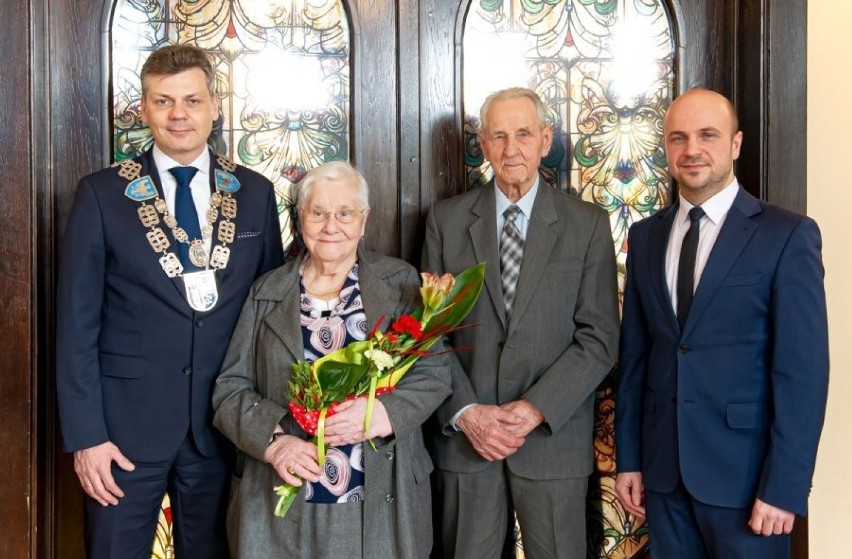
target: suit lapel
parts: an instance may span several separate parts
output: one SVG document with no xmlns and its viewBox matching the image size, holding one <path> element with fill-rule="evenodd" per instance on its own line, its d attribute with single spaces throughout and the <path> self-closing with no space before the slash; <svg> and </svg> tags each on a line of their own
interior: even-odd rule
<svg viewBox="0 0 852 559">
<path fill-rule="evenodd" d="M 487 262 L 485 273 L 485 288 L 488 293 L 494 308 L 495 313 L 499 318 L 504 328 L 506 328 L 506 322 L 503 298 L 496 230 L 496 198 L 494 192 L 495 185 L 492 181 L 480 188 L 480 195 L 474 203 L 471 210 L 475 218 L 469 229 L 469 233 L 474 251 L 475 261 L 480 262 Z"/>
<path fill-rule="evenodd" d="M 761 212 L 758 200 L 740 188 L 734 203 L 728 212 L 701 276 L 698 284 L 684 329 L 684 334 L 688 334 L 703 314 L 716 292 L 719 286 L 759 226 L 751 217 Z"/>
<path fill-rule="evenodd" d="M 557 238 L 552 226 L 557 222 L 553 193 L 548 186 L 541 181 L 534 203 L 526 238 L 524 245 L 524 251 L 509 328 L 510 332 L 514 324 L 517 324 L 529 304 L 549 260 L 550 255 Z"/>
<path fill-rule="evenodd" d="M 278 302 L 275 307 L 263 320 L 270 329 L 280 340 L 295 360 L 304 360 L 304 348 L 301 328 L 300 311 L 299 278 L 298 270 L 305 255 L 301 255 L 298 259 L 287 264 L 285 269 L 280 272 L 280 282 L 267 281 L 268 286 L 266 285 L 258 291 L 256 298 L 269 300 Z"/>
<path fill-rule="evenodd" d="M 390 269 L 382 265 L 382 261 L 375 258 L 374 254 L 367 251 L 361 251 L 359 245 L 359 283 L 364 311 L 367 317 L 367 323 L 374 328 L 379 319 L 383 319 L 382 329 L 386 329 L 397 310 L 396 303 L 399 299 L 399 294 L 393 292 L 386 280 Z"/>
<path fill-rule="evenodd" d="M 189 313 L 193 312 L 186 300 L 185 288 L 183 280 L 180 277 L 170 278 L 164 272 L 159 262 L 160 255 L 151 250 L 146 257 L 151 266 L 155 268 L 154 273 L 157 276 L 162 278 L 171 285 L 180 299 L 180 304 L 175 300 L 175 305 L 185 309 Z M 141 176 L 150 176 L 158 192 L 158 196 L 165 202 L 164 191 L 160 179 L 159 172 L 154 161 L 153 154 L 153 148 L 142 154 L 140 161 L 143 167 L 141 172 Z M 168 227 L 161 221 L 160 226 L 166 234 L 171 244 L 168 250 L 176 253 L 176 241 Z"/>
<path fill-rule="evenodd" d="M 678 211 L 678 205 L 676 204 L 668 209 L 660 212 L 653 216 L 654 221 L 648 237 L 649 263 L 654 293 L 658 299 L 660 308 L 664 309 L 665 317 L 672 329 L 679 331 L 680 327 L 672 305 L 672 301 L 666 280 L 666 256 L 670 234 Z"/>
</svg>

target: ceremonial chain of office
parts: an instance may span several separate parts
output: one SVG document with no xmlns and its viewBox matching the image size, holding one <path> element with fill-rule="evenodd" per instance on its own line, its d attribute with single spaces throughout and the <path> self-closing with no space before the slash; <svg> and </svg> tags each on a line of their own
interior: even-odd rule
<svg viewBox="0 0 852 559">
<path fill-rule="evenodd" d="M 236 164 L 227 157 L 219 155 L 216 160 L 223 169 L 215 169 L 215 181 L 216 191 L 211 195 L 210 206 L 206 215 L 206 223 L 201 227 L 202 238 L 190 240 L 173 215 L 169 213 L 166 203 L 160 196 L 150 176 L 139 177 L 143 165 L 133 160 L 122 161 L 119 165 L 118 175 L 130 181 L 125 191 L 127 197 L 141 204 L 137 211 L 141 224 L 150 230 L 145 235 L 154 252 L 162 255 L 158 261 L 169 279 L 182 276 L 184 268 L 173 251 L 167 250 L 172 246 L 168 237 L 159 225 L 161 213 L 162 220 L 171 230 L 176 240 L 190 245 L 189 253 L 192 263 L 200 268 L 209 265 L 213 270 L 226 268 L 230 257 L 228 245 L 233 242 L 235 235 L 235 225 L 231 220 L 237 217 L 237 202 L 231 195 L 240 188 L 240 183 L 232 173 L 236 168 Z M 218 243 L 209 255 L 204 245 L 204 241 L 212 237 L 213 225 L 219 216 L 220 208 L 223 219 L 218 223 L 217 236 Z M 153 205 L 149 205 L 145 201 L 153 199 Z"/>
</svg>

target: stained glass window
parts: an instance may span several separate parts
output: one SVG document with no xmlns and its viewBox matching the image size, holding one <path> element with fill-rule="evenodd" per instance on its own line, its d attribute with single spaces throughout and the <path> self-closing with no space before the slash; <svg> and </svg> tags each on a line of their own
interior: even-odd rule
<svg viewBox="0 0 852 559">
<path fill-rule="evenodd" d="M 492 175 L 489 164 L 483 159 L 476 135 L 479 129 L 478 109 L 489 92 L 511 86 L 526 86 L 535 90 L 544 101 L 554 132 L 554 146 L 543 162 L 542 173 L 548 183 L 605 207 L 610 212 L 619 261 L 623 269 L 627 228 L 634 221 L 655 212 L 666 204 L 668 175 L 662 144 L 662 118 L 673 96 L 674 41 L 671 20 L 662 0 L 471 0 L 464 26 L 462 58 L 466 173 L 468 188 L 489 181 Z"/>
<path fill-rule="evenodd" d="M 221 112 L 209 142 L 215 151 L 265 175 L 275 185 L 285 247 L 292 239 L 289 211 L 293 198 L 293 185 L 310 169 L 326 161 L 349 158 L 350 86 L 350 34 L 347 14 L 340 0 L 116 0 L 111 23 L 111 85 L 113 157 L 116 161 L 135 156 L 151 147 L 152 137 L 140 120 L 141 88 L 139 74 L 146 57 L 155 49 L 169 43 L 194 44 L 208 52 L 214 61 Z"/>
<path fill-rule="evenodd" d="M 553 147 L 542 163 L 541 173 L 547 183 L 603 207 L 609 212 L 619 272 L 619 291 L 623 290 L 628 228 L 634 222 L 655 212 L 668 204 L 668 172 L 663 148 L 662 119 L 673 97 L 675 48 L 673 22 L 663 0 L 471 0 L 466 11 L 462 40 L 462 62 L 465 166 L 468 189 L 487 182 L 494 175 L 478 144 L 479 107 L 490 92 L 516 85 L 534 89 L 544 101 L 554 133 Z M 646 528 L 638 524 L 627 530 L 628 519 L 614 494 L 613 376 L 608 377 L 597 393 L 595 445 L 600 483 L 589 502 L 590 545 L 596 549 L 596 556 L 617 559 L 639 557 L 647 545 Z M 522 545 L 518 546 L 517 557 L 523 557 Z"/>
</svg>

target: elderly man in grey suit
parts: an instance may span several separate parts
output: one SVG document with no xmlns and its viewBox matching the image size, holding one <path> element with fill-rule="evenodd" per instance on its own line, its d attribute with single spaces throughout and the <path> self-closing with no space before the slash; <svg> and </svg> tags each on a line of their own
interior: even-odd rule
<svg viewBox="0 0 852 559">
<path fill-rule="evenodd" d="M 454 274 L 477 262 L 487 261 L 485 291 L 465 323 L 474 326 L 453 333 L 453 395 L 435 412 L 442 431 L 434 440 L 444 556 L 468 559 L 499 557 L 505 542 L 511 509 L 517 513 L 527 558 L 585 558 L 585 497 L 593 463 L 592 439 L 594 390 L 615 363 L 618 335 L 616 268 L 608 216 L 602 209 L 541 184 L 538 171 L 541 158 L 549 152 L 553 137 L 541 100 L 531 89 L 513 88 L 491 94 L 482 105 L 480 142 L 496 176 L 491 183 L 435 205 L 428 218 L 422 268 Z"/>
</svg>

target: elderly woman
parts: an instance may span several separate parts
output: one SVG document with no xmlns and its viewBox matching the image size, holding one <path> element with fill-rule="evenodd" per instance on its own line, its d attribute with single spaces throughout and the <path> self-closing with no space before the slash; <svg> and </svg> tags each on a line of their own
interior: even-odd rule
<svg viewBox="0 0 852 559">
<path fill-rule="evenodd" d="M 298 360 L 312 361 L 366 335 L 379 318 L 391 319 L 412 310 L 419 302 L 419 282 L 416 270 L 404 262 L 359 248 L 369 210 L 367 183 L 349 163 L 333 162 L 310 171 L 299 185 L 297 208 L 306 254 L 256 280 L 243 309 L 213 394 L 214 424 L 235 444 L 239 452 L 228 512 L 229 539 L 233 556 L 254 559 L 261 557 L 345 558 L 360 557 L 428 558 L 432 542 L 429 474 L 432 468 L 419 428 L 450 392 L 450 374 L 446 355 L 434 355 L 420 359 L 392 392 L 377 397 L 368 434 L 363 432 L 366 397 L 344 403 L 326 422 L 325 438 L 330 447 L 323 469 L 317 462 L 319 451 L 289 413 L 286 395 L 292 364 Z M 302 487 L 294 504 L 283 519 L 273 515 L 277 497 L 272 489 L 283 482 Z M 377 452 L 364 442 L 373 439 Z"/>
</svg>

